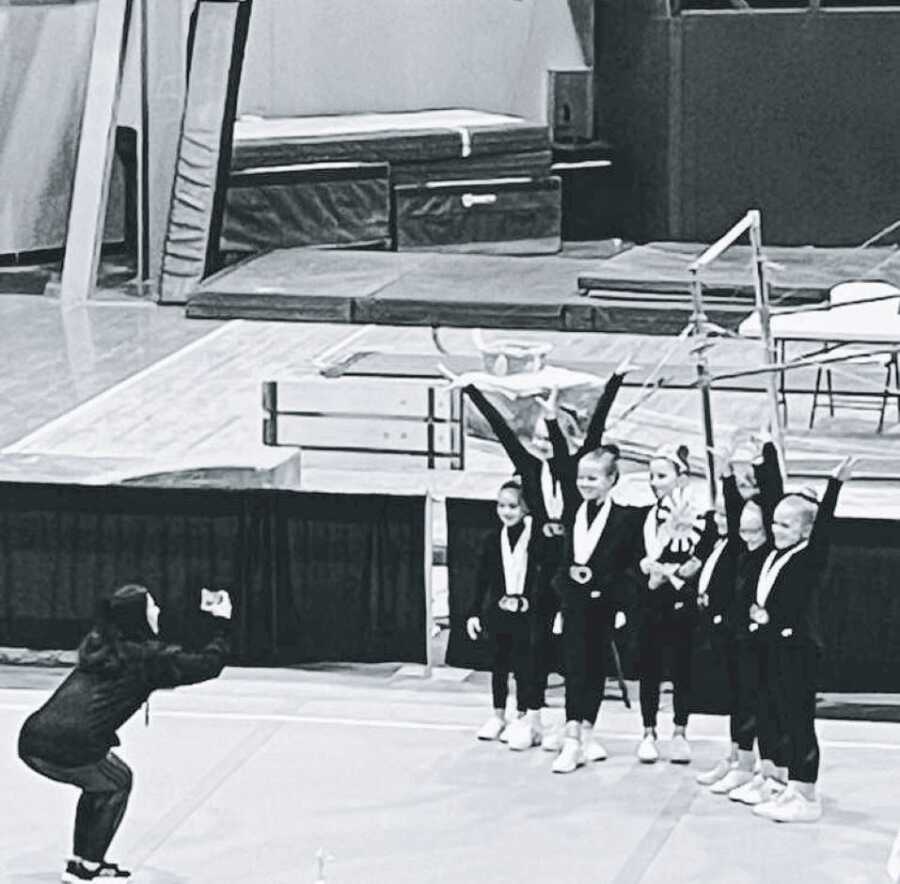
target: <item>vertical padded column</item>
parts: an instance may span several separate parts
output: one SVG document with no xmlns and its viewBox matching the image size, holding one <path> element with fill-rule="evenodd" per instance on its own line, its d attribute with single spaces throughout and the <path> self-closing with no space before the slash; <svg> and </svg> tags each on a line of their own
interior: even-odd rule
<svg viewBox="0 0 900 884">
<path fill-rule="evenodd" d="M 163 253 L 160 300 L 169 303 L 184 303 L 192 288 L 216 268 L 227 177 L 230 164 L 233 129 L 250 12 L 250 0 L 199 0 L 192 20 L 189 47 L 190 61 L 187 94 L 179 144 L 175 179 Z"/>
</svg>

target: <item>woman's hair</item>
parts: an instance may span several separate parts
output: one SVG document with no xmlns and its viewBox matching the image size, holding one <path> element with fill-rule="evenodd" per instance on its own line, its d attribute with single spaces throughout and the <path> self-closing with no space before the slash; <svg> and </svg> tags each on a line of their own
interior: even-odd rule
<svg viewBox="0 0 900 884">
<path fill-rule="evenodd" d="M 663 459 L 672 463 L 678 475 L 690 475 L 690 470 L 689 451 L 688 446 L 683 443 L 677 446 L 671 445 L 664 445 L 657 449 L 650 460 Z"/>
<path fill-rule="evenodd" d="M 110 596 L 100 601 L 94 626 L 79 646 L 79 668 L 115 675 L 129 659 L 139 657 L 142 644 L 156 640 L 147 618 L 147 601 L 149 593 L 146 587 L 133 583 L 123 585 Z"/>
</svg>

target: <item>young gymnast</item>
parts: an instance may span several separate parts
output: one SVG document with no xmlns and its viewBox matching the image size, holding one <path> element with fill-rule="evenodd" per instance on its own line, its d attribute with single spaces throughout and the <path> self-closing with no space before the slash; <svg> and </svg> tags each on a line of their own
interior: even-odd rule
<svg viewBox="0 0 900 884">
<path fill-rule="evenodd" d="M 639 658 L 640 700 L 644 731 L 636 753 L 640 761 L 649 764 L 659 760 L 656 729 L 664 648 L 670 648 L 672 653 L 672 678 L 674 690 L 674 730 L 669 757 L 671 763 L 690 763 L 691 751 L 686 737 L 691 671 L 692 634 L 696 611 L 696 579 L 701 563 L 693 554 L 707 526 L 704 512 L 692 502 L 687 486 L 689 467 L 687 448 L 665 446 L 655 453 L 649 464 L 649 482 L 658 503 L 643 509 L 639 568 L 644 577 L 639 595 L 638 653 Z"/>
<path fill-rule="evenodd" d="M 743 504 L 731 466 L 730 461 L 726 459 L 720 470 L 722 493 L 716 502 L 713 517 L 717 537 L 698 574 L 697 603 L 714 651 L 725 673 L 728 689 L 729 715 L 731 751 L 727 759 L 721 761 L 710 770 L 697 774 L 697 783 L 709 786 L 717 793 L 724 788 L 726 792 L 741 785 L 746 781 L 735 775 L 739 757 L 737 723 L 738 681 L 736 651 L 731 613 L 736 579 L 737 563 L 742 545 L 740 526 Z M 752 751 L 750 765 L 752 777 Z"/>
<path fill-rule="evenodd" d="M 771 513 L 781 494 L 781 475 L 776 448 L 764 435 L 761 457 L 753 464 L 752 480 L 739 485 L 732 462 L 732 452 L 726 452 L 722 460 L 722 498 L 717 502 L 716 521 L 720 536 L 713 553 L 704 563 L 698 583 L 698 603 L 705 614 L 713 645 L 723 665 L 728 681 L 730 708 L 729 713 L 731 753 L 711 769 L 698 775 L 697 780 L 717 794 L 729 794 L 754 780 L 754 742 L 757 737 L 757 656 L 747 629 L 747 605 L 744 601 L 745 587 L 758 573 L 767 550 L 766 523 L 771 524 Z M 763 757 L 769 759 L 769 731 L 766 727 L 760 741 Z"/>
<path fill-rule="evenodd" d="M 764 632 L 770 645 L 771 665 L 767 689 L 774 692 L 779 731 L 786 736 L 789 749 L 787 786 L 778 796 L 752 807 L 755 814 L 780 822 L 811 822 L 821 818 L 822 809 L 816 793 L 820 755 L 815 729 L 815 710 L 818 667 L 823 648 L 818 609 L 818 590 L 826 565 L 833 517 L 841 487 L 852 475 L 854 459 L 847 457 L 831 475 L 821 504 L 806 493 L 786 495 L 775 508 L 772 528 L 775 547 L 765 558 L 756 586 L 755 601 L 750 615 L 757 632 Z"/>
<path fill-rule="evenodd" d="M 750 610 L 754 602 L 759 575 L 766 558 L 773 549 L 772 522 L 775 509 L 783 494 L 783 475 L 777 452 L 773 443 L 764 437 L 761 456 L 755 465 L 755 483 L 758 493 L 745 503 L 741 518 L 741 536 L 745 549 L 739 556 L 735 592 L 735 631 L 738 654 L 739 701 L 738 706 L 738 745 L 741 752 L 751 752 L 755 738 L 759 756 L 759 763 L 750 781 L 728 792 L 729 799 L 753 806 L 769 800 L 783 790 L 787 781 L 787 746 L 778 729 L 774 693 L 764 688 L 770 683 L 771 647 L 767 633 L 750 619 Z"/>
<path fill-rule="evenodd" d="M 534 522 L 534 532 L 541 539 L 535 544 L 534 553 L 539 562 L 538 579 L 542 587 L 538 595 L 539 610 L 535 614 L 534 649 L 536 693 L 542 708 L 545 704 L 545 691 L 550 670 L 553 642 L 553 626 L 557 615 L 550 583 L 557 570 L 564 548 L 564 512 L 574 512 L 580 502 L 575 482 L 578 460 L 601 444 L 608 415 L 626 374 L 634 367 L 627 356 L 618 366 L 607 382 L 591 416 L 584 441 L 574 453 L 570 452 L 568 442 L 557 421 L 556 390 L 552 390 L 548 399 L 537 399 L 542 411 L 527 445 L 523 443 L 499 412 L 475 385 L 465 385 L 464 390 L 489 424 L 521 479 L 525 503 Z M 509 741 L 510 748 L 525 749 L 532 746 L 535 733 L 525 724 L 532 719 L 527 718 L 506 730 L 502 738 Z M 558 735 L 551 733 L 548 748 L 558 749 Z M 459 379 L 442 365 L 441 371 L 455 384 Z"/>
<path fill-rule="evenodd" d="M 213 638 L 203 649 L 193 654 L 158 640 L 159 607 L 144 586 L 131 584 L 121 587 L 102 603 L 98 621 L 79 646 L 77 665 L 47 702 L 27 719 L 19 734 L 18 751 L 22 760 L 37 773 L 52 780 L 81 788 L 75 819 L 73 852 L 61 880 L 67 883 L 129 877 L 130 873 L 107 861 L 105 856 L 123 817 L 132 787 L 132 771 L 111 749 L 120 744 L 116 731 L 140 708 L 154 690 L 214 679 L 222 670 L 228 650 L 227 625 L 233 611 L 228 593 L 209 594 L 205 589 L 200 603 L 218 625 Z"/>
<path fill-rule="evenodd" d="M 577 489 L 583 499 L 573 518 L 562 563 L 554 582 L 560 601 L 565 674 L 565 725 L 559 753 L 552 766 L 555 773 L 570 773 L 587 761 L 605 760 L 608 754 L 594 732 L 605 688 L 607 659 L 617 614 L 627 603 L 629 586 L 636 578 L 633 570 L 638 521 L 643 511 L 639 508 L 622 506 L 612 501 L 610 494 L 618 478 L 619 449 L 611 444 L 581 456 L 577 471 Z"/>
<path fill-rule="evenodd" d="M 507 728 L 506 713 L 510 673 L 515 676 L 518 722 L 523 722 L 528 734 L 528 747 L 517 740 L 508 740 L 511 749 L 523 749 L 541 743 L 540 700 L 536 693 L 533 631 L 539 605 L 538 563 L 533 553 L 536 540 L 532 535 L 533 519 L 528 515 L 520 482 L 511 479 L 500 488 L 496 508 L 501 527 L 490 532 L 483 538 L 475 594 L 468 613 L 466 628 L 471 639 L 475 640 L 484 635 L 491 641 L 493 653 L 492 668 L 493 715 L 476 734 L 479 740 L 499 740 Z"/>
</svg>

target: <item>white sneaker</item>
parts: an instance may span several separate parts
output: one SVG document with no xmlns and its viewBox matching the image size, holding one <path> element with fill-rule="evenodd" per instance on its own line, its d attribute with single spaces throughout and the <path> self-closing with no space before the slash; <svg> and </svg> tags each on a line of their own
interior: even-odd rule
<svg viewBox="0 0 900 884">
<path fill-rule="evenodd" d="M 572 737 L 564 737 L 562 748 L 552 766 L 553 773 L 568 773 L 572 772 L 584 764 L 584 757 L 580 741 L 576 738 Z"/>
<path fill-rule="evenodd" d="M 659 760 L 659 753 L 656 744 L 656 739 L 652 734 L 644 737 L 639 744 L 637 751 L 637 756 L 640 762 L 647 764 L 652 764 Z"/>
<path fill-rule="evenodd" d="M 506 731 L 506 721 L 493 714 L 478 731 L 476 735 L 477 739 L 487 741 L 494 741 L 502 738 L 502 734 Z"/>
<path fill-rule="evenodd" d="M 542 734 L 540 728 L 529 717 L 516 719 L 507 729 L 507 741 L 509 749 L 515 751 L 524 751 L 542 744 Z"/>
<path fill-rule="evenodd" d="M 606 749 L 595 735 L 593 727 L 583 726 L 581 734 L 583 756 L 586 762 L 597 762 L 606 760 L 608 756 Z"/>
<path fill-rule="evenodd" d="M 669 759 L 672 764 L 688 764 L 691 760 L 691 751 L 690 746 L 685 736 L 681 734 L 677 734 L 671 739 Z"/>
<path fill-rule="evenodd" d="M 822 807 L 818 798 L 809 799 L 795 791 L 790 798 L 782 802 L 777 803 L 769 818 L 777 822 L 787 823 L 796 822 L 816 822 L 822 817 Z"/>
<path fill-rule="evenodd" d="M 766 778 L 762 774 L 756 773 L 752 780 L 728 793 L 728 798 L 733 801 L 739 802 L 750 806 L 754 806 L 774 800 L 784 789 L 784 785 L 770 778 Z"/>
<path fill-rule="evenodd" d="M 724 777 L 710 786 L 710 792 L 719 795 L 726 795 L 739 788 L 753 781 L 755 775 L 750 771 L 746 771 L 735 768 L 726 773 Z"/>
<path fill-rule="evenodd" d="M 701 785 L 710 786 L 722 779 L 730 770 L 735 768 L 736 764 L 729 759 L 723 759 L 717 763 L 714 767 L 696 775 L 696 782 Z"/>
<path fill-rule="evenodd" d="M 756 815 L 765 818 L 774 819 L 774 815 L 780 805 L 790 801 L 795 793 L 793 787 L 789 784 L 785 789 L 769 800 L 756 805 L 752 808 L 752 812 Z"/>
<path fill-rule="evenodd" d="M 509 740 L 510 729 L 517 724 L 520 719 L 516 718 L 510 723 L 506 725 L 504 729 L 500 734 L 498 738 L 501 743 L 507 744 Z"/>
<path fill-rule="evenodd" d="M 541 744 L 541 748 L 545 751 L 559 753 L 562 748 L 564 737 L 564 733 L 562 728 L 556 728 L 544 734 Z"/>
</svg>

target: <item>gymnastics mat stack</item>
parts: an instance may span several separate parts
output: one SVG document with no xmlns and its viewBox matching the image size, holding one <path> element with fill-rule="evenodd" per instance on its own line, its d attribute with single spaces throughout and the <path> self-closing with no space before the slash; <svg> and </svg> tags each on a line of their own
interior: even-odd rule
<svg viewBox="0 0 900 884">
<path fill-rule="evenodd" d="M 520 118 L 463 109 L 403 113 L 284 118 L 241 118 L 235 123 L 233 156 L 223 226 L 222 250 L 256 253 L 263 248 L 309 245 L 378 246 L 400 250 L 479 251 L 503 254 L 557 252 L 561 243 L 560 181 L 552 175 L 548 127 L 526 122 Z"/>
</svg>

